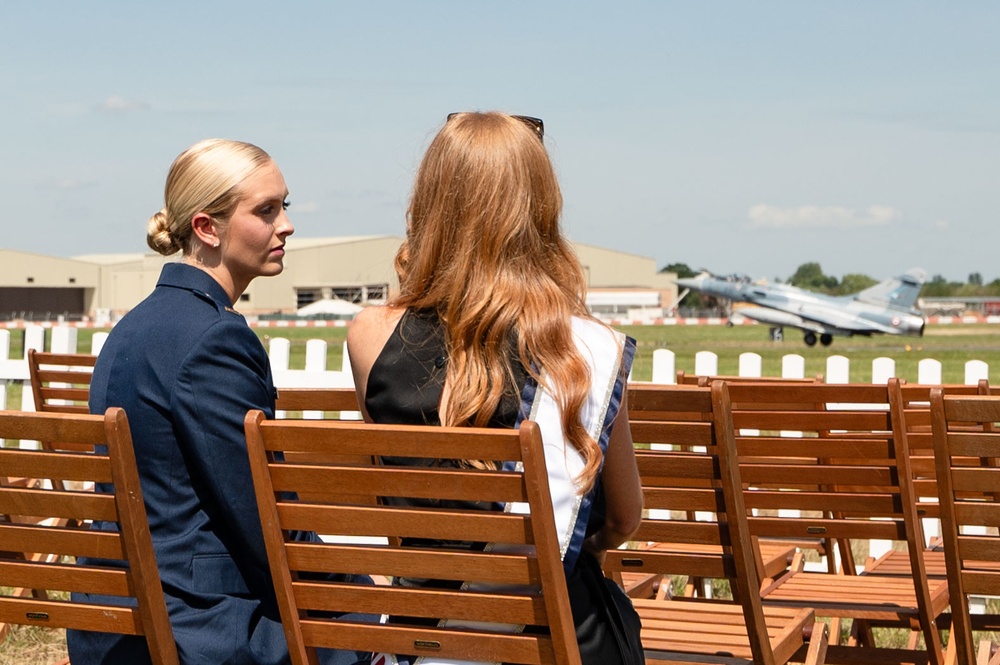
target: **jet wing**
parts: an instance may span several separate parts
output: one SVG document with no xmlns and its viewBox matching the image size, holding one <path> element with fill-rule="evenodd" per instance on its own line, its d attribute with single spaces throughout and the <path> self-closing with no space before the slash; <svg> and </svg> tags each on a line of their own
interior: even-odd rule
<svg viewBox="0 0 1000 665">
<path fill-rule="evenodd" d="M 799 316 L 819 326 L 838 329 L 856 334 L 887 333 L 891 334 L 898 333 L 898 330 L 867 318 L 862 318 L 856 313 L 844 311 L 828 307 L 804 305 L 800 310 Z"/>
<path fill-rule="evenodd" d="M 847 313 L 833 312 L 826 310 L 819 312 L 803 307 L 800 314 L 769 308 L 756 306 L 738 308 L 737 313 L 751 319 L 771 325 L 792 327 L 820 334 L 828 334 L 837 336 L 870 335 L 875 333 L 898 334 L 905 331 L 890 321 L 882 322 Z"/>
<path fill-rule="evenodd" d="M 825 325 L 815 321 L 807 319 L 792 313 L 763 307 L 741 307 L 733 313 L 770 325 L 785 327 L 791 327 L 813 332 L 817 334 L 827 334 L 839 336 L 848 336 L 860 332 L 854 330 Z"/>
<path fill-rule="evenodd" d="M 836 336 L 867 335 L 878 333 L 899 334 L 900 330 L 889 326 L 851 316 L 830 316 L 823 320 L 808 317 L 790 312 L 763 307 L 742 307 L 735 312 L 746 317 L 769 325 L 791 327 L 820 334 L 828 334 Z"/>
</svg>

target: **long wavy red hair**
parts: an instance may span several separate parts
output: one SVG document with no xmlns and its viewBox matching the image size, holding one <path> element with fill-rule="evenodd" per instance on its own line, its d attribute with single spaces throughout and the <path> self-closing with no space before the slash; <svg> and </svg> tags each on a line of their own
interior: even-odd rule
<svg viewBox="0 0 1000 665">
<path fill-rule="evenodd" d="M 509 115 L 493 112 L 456 114 L 435 136 L 419 167 L 409 207 L 406 239 L 395 259 L 401 288 L 393 306 L 436 310 L 444 326 L 449 359 L 446 376 L 449 397 L 441 418 L 444 425 L 485 426 L 500 402 L 505 386 L 514 384 L 508 341 L 515 339 L 520 362 L 537 381 L 552 392 L 561 408 L 563 429 L 571 445 L 582 454 L 586 465 L 577 482 L 583 492 L 592 486 L 600 467 L 601 449 L 581 424 L 581 413 L 590 386 L 589 368 L 572 340 L 571 316 L 590 317 L 585 305 L 586 283 L 583 268 L 560 230 L 562 199 L 554 169 L 542 142 L 527 124 Z"/>
</svg>

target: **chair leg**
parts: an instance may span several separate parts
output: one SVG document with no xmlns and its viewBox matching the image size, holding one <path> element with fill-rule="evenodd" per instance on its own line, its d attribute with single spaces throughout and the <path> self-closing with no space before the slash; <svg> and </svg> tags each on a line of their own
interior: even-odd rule
<svg viewBox="0 0 1000 665">
<path fill-rule="evenodd" d="M 848 643 L 851 646 L 856 646 L 875 647 L 875 642 L 872 630 L 868 621 L 864 620 L 855 619 L 852 624 L 851 634 Z"/>
<path fill-rule="evenodd" d="M 813 627 L 806 656 L 805 665 L 824 665 L 829 641 L 828 625 L 821 621 L 816 621 Z"/>
<path fill-rule="evenodd" d="M 842 637 L 842 620 L 838 617 L 833 617 L 830 622 L 829 627 L 829 644 L 836 645 L 840 645 Z"/>
<path fill-rule="evenodd" d="M 947 644 L 945 651 L 945 656 L 944 665 L 957 665 L 957 648 L 954 636 L 954 629 L 953 627 L 949 630 Z"/>
</svg>

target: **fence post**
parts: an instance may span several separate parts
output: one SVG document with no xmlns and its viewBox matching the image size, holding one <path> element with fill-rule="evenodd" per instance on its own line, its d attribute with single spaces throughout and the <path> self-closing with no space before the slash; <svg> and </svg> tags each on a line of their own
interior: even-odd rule
<svg viewBox="0 0 1000 665">
<path fill-rule="evenodd" d="M 282 370 L 287 370 L 289 365 L 290 349 L 290 342 L 287 338 L 274 337 L 270 339 L 268 346 L 268 353 L 272 374 Z M 275 414 L 276 418 L 280 419 L 285 417 L 285 411 L 278 410 Z"/>
<path fill-rule="evenodd" d="M 0 363 L 5 363 L 9 360 L 10 346 L 10 331 L 6 329 L 0 329 Z M 8 381 L 4 378 L 0 376 L 0 409 L 6 410 L 7 406 L 7 385 Z M 2 440 L 0 440 L 0 445 L 2 445 Z"/>
<path fill-rule="evenodd" d="M 44 345 L 45 329 L 41 326 L 32 324 L 25 327 L 24 338 L 23 357 L 27 359 L 27 353 L 29 349 L 34 349 L 37 351 L 44 351 Z"/>
<path fill-rule="evenodd" d="M 343 372 L 350 374 L 353 376 L 353 372 L 348 351 L 347 341 L 343 342 L 342 357 L 342 366 L 341 368 Z"/>
<path fill-rule="evenodd" d="M 799 379 L 804 378 L 805 366 L 805 362 L 804 357 L 798 354 L 788 354 L 782 357 L 782 378 Z"/>
<path fill-rule="evenodd" d="M 76 327 L 66 326 L 54 326 L 51 330 L 50 350 L 54 353 L 75 354 L 77 350 L 78 330 Z"/>
<path fill-rule="evenodd" d="M 309 339 L 306 344 L 305 370 L 311 372 L 316 372 L 321 373 L 326 371 L 327 367 L 327 356 L 328 346 L 327 342 L 321 339 Z M 323 412 L 312 410 L 303 412 L 303 419 L 312 419 L 319 420 L 323 418 Z"/>
<path fill-rule="evenodd" d="M 108 338 L 109 334 L 110 333 L 102 331 L 94 334 L 91 341 L 91 349 L 90 353 L 93 355 L 99 355 Z"/>
<path fill-rule="evenodd" d="M 676 383 L 676 360 L 675 353 L 668 349 L 661 348 L 653 351 L 652 370 L 652 383 L 657 384 L 666 384 L 671 385 Z"/>
<path fill-rule="evenodd" d="M 879 357 L 872 360 L 872 375 L 871 384 L 887 384 L 889 379 L 895 376 L 895 360 L 887 357 Z"/>
<path fill-rule="evenodd" d="M 718 375 L 718 356 L 714 352 L 708 351 L 701 351 L 696 353 L 695 358 L 695 375 L 700 376 L 711 376 Z"/>
<path fill-rule="evenodd" d="M 972 360 L 965 363 L 965 383 L 968 385 L 973 385 L 984 379 L 988 379 L 989 369 L 988 364 L 983 361 L 977 360 Z"/>
<path fill-rule="evenodd" d="M 930 358 L 926 358 L 918 361 L 918 375 L 917 384 L 942 384 L 942 365 L 940 361 Z"/>
<path fill-rule="evenodd" d="M 847 357 L 840 355 L 834 355 L 827 358 L 825 382 L 831 384 L 845 384 L 849 383 L 850 371 L 850 362 Z"/>
<path fill-rule="evenodd" d="M 272 372 L 279 370 L 285 370 L 289 368 L 290 346 L 290 342 L 287 338 L 274 337 L 269 341 L 268 352 Z"/>
<path fill-rule="evenodd" d="M 751 352 L 746 352 L 739 355 L 738 375 L 741 377 L 758 378 L 762 377 L 762 359 L 759 354 Z"/>
</svg>

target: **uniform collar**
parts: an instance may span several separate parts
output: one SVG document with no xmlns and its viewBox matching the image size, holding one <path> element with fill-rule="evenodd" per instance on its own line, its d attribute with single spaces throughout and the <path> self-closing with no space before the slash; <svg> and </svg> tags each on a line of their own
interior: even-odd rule
<svg viewBox="0 0 1000 665">
<path fill-rule="evenodd" d="M 164 265 L 156 286 L 166 286 L 187 289 L 204 294 L 228 308 L 233 304 L 222 286 L 207 272 L 194 266 L 180 262 L 173 262 Z"/>
</svg>

